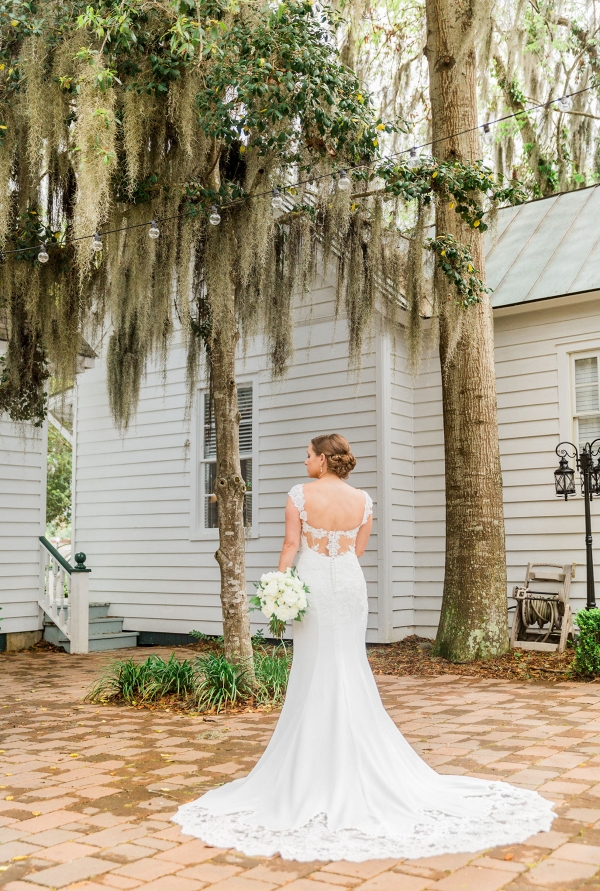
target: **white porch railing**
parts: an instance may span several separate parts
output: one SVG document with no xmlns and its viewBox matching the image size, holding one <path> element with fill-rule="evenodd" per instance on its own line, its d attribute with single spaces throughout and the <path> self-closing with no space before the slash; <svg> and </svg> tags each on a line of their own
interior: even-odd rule
<svg viewBox="0 0 600 891">
<path fill-rule="evenodd" d="M 40 589 L 38 601 L 39 607 L 69 639 L 71 653 L 88 654 L 89 646 L 89 581 L 88 574 L 91 570 L 85 567 L 86 554 L 80 553 L 75 555 L 76 566 L 72 567 L 44 536 L 40 536 Z"/>
</svg>

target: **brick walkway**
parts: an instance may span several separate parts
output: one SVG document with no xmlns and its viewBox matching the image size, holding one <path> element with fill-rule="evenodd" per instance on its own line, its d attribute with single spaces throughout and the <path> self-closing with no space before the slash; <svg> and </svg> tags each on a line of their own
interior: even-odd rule
<svg viewBox="0 0 600 891">
<path fill-rule="evenodd" d="M 97 891 L 138 888 L 147 891 L 270 891 L 338 891 L 342 888 L 359 888 L 363 891 L 483 891 L 575 888 L 600 891 L 600 685 L 560 684 L 551 686 L 458 678 L 377 678 L 387 707 L 400 728 L 431 765 L 444 772 L 510 780 L 513 784 L 536 789 L 559 804 L 553 829 L 525 843 L 477 854 L 443 856 L 419 860 L 300 864 L 275 858 L 250 859 L 231 851 L 217 849 L 182 834 L 169 820 L 179 803 L 191 800 L 212 786 L 245 774 L 262 753 L 277 716 L 250 714 L 213 719 L 106 706 L 84 705 L 81 696 L 110 656 L 100 654 L 82 657 L 43 652 L 0 656 L 0 885 L 7 891 L 34 891 L 41 888 Z M 131 651 L 143 659 L 150 651 Z"/>
</svg>

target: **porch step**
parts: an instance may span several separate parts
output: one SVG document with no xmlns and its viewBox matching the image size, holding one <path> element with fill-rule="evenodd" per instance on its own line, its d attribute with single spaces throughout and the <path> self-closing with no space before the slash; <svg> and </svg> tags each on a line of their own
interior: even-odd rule
<svg viewBox="0 0 600 891">
<path fill-rule="evenodd" d="M 109 603 L 89 603 L 89 652 L 104 651 L 132 647 L 137 645 L 138 632 L 128 631 L 123 631 L 123 618 L 108 615 Z M 70 653 L 70 641 L 46 615 L 44 622 L 44 639 L 52 644 L 63 647 L 66 651 Z"/>
</svg>

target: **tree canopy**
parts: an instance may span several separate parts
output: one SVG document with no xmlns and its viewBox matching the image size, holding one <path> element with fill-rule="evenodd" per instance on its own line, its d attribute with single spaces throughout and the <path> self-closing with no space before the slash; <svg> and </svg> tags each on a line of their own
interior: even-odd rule
<svg viewBox="0 0 600 891">
<path fill-rule="evenodd" d="M 484 166 L 455 159 L 439 164 L 430 156 L 411 164 L 406 155 L 387 160 L 380 155 L 380 136 L 407 128 L 402 121 L 382 121 L 356 75 L 342 63 L 335 43 L 338 15 L 304 0 L 265 5 L 253 0 L 102 0 L 92 5 L 76 0 L 0 0 L 0 186 L 10 197 L 0 212 L 0 308 L 10 338 L 0 390 L 0 406 L 15 418 L 44 416 L 43 390 L 49 367 L 57 378 L 72 379 L 80 338 L 110 326 L 107 356 L 110 403 L 115 421 L 125 429 L 132 417 L 149 357 L 166 356 L 174 330 L 179 329 L 188 350 L 188 380 L 193 384 L 202 350 L 209 350 L 215 326 L 230 323 L 223 310 L 230 294 L 235 293 L 237 326 L 244 337 L 261 330 L 267 335 L 274 374 L 283 374 L 291 356 L 291 294 L 307 290 L 316 275 L 317 255 L 337 264 L 338 306 L 348 317 L 351 361 L 357 360 L 381 283 L 418 295 L 410 281 L 405 288 L 406 239 L 419 230 L 402 208 L 447 200 L 473 229 L 483 231 L 485 206 L 524 199 L 518 183 L 502 181 Z M 460 305 L 479 300 L 484 288 L 471 261 L 469 248 L 440 233 L 428 242 Z M 275 216 L 271 208 L 273 189 L 283 192 L 286 205 Z M 348 170 L 355 190 L 336 188 Z"/>
</svg>

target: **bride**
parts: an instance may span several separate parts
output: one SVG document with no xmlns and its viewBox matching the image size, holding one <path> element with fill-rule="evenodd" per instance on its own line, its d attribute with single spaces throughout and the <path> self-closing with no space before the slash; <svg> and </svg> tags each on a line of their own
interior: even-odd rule
<svg viewBox="0 0 600 891">
<path fill-rule="evenodd" d="M 541 830 L 548 830 L 554 817 L 551 803 L 537 793 L 500 782 L 461 776 L 439 775 L 411 748 L 384 709 L 366 655 L 365 642 L 368 608 L 366 584 L 358 559 L 365 551 L 372 526 L 372 501 L 368 494 L 345 483 L 356 463 L 346 439 L 337 433 L 312 439 L 305 464 L 313 483 L 293 486 L 286 505 L 286 531 L 278 570 L 290 568 L 299 548 L 298 573 L 309 589 L 307 612 L 302 621 L 294 624 L 293 662 L 285 701 L 279 721 L 264 754 L 248 776 L 209 791 L 197 801 L 181 806 L 174 818 L 186 834 L 197 836 L 210 845 L 237 849 L 250 856 L 279 854 L 287 860 L 360 860 L 379 858 L 415 858 L 453 852 L 474 852 L 494 846 L 521 842 Z"/>
</svg>

